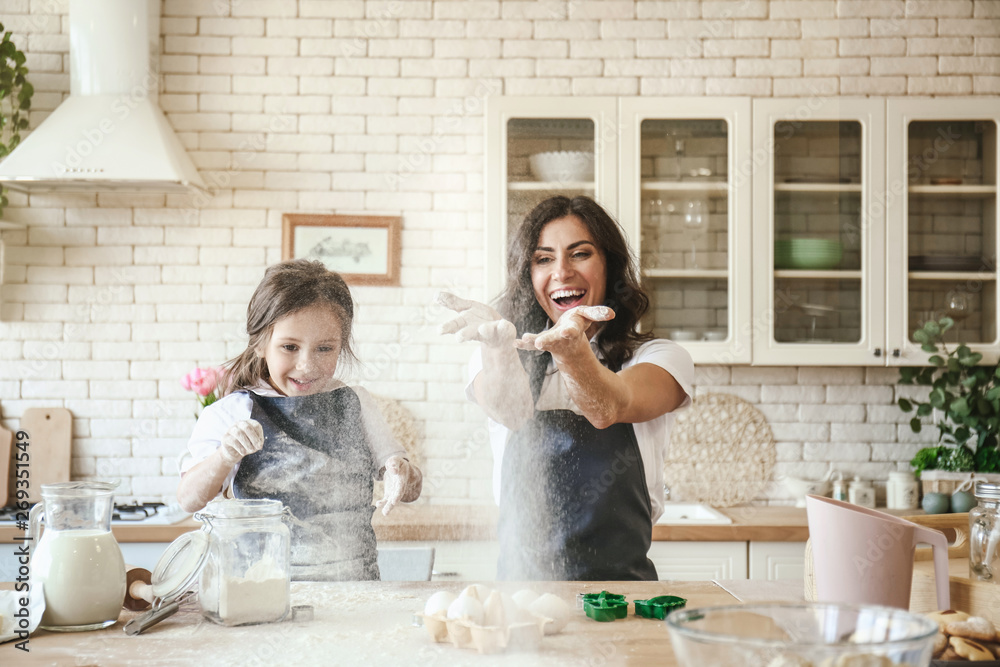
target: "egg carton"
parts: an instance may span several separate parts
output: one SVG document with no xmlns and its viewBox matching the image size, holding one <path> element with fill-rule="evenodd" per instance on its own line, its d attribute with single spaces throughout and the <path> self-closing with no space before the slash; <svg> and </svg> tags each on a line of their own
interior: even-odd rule
<svg viewBox="0 0 1000 667">
<path fill-rule="evenodd" d="M 421 619 L 431 638 L 437 643 L 450 643 L 459 648 L 475 649 L 481 654 L 501 653 L 510 650 L 536 650 L 540 645 L 547 625 L 553 622 L 552 619 L 537 617 L 532 621 L 515 623 L 505 626 L 486 626 L 475 624 L 465 619 L 446 619 L 444 612 L 432 615 L 417 614 Z"/>
<path fill-rule="evenodd" d="M 489 588 L 481 584 L 471 584 L 457 596 L 446 590 L 438 591 L 428 599 L 423 612 L 416 614 L 435 643 L 450 643 L 457 647 L 474 649 L 483 654 L 498 653 L 510 650 L 533 650 L 538 648 L 544 635 L 558 633 L 568 622 L 571 609 L 565 601 L 552 594 L 538 595 L 529 589 L 525 589 L 511 596 Z"/>
</svg>

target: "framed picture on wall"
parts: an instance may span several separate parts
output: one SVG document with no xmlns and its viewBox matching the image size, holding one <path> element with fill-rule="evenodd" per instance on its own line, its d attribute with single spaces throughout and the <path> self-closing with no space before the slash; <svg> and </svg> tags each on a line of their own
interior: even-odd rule
<svg viewBox="0 0 1000 667">
<path fill-rule="evenodd" d="M 349 285 L 399 285 L 401 236 L 401 218 L 388 216 L 314 214 L 283 214 L 282 259 L 304 258 L 322 261 L 329 269 L 341 274 Z"/>
</svg>

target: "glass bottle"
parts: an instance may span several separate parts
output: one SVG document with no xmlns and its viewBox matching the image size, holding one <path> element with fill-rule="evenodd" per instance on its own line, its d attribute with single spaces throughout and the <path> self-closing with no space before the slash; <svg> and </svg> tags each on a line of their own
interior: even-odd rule
<svg viewBox="0 0 1000 667">
<path fill-rule="evenodd" d="M 916 509 L 918 505 L 918 484 L 911 472 L 895 471 L 889 473 L 886 488 L 887 509 Z"/>
<path fill-rule="evenodd" d="M 997 575 L 1000 571 L 1000 564 L 997 552 L 997 546 L 1000 541 L 1000 484 L 978 481 L 975 485 L 974 494 L 979 504 L 969 511 L 969 537 L 970 579 L 997 583 Z"/>
<path fill-rule="evenodd" d="M 283 521 L 287 511 L 279 500 L 228 500 L 212 502 L 195 517 L 210 525 L 210 543 L 200 579 L 199 596 L 204 616 L 217 623 L 228 626 L 275 622 L 283 619 L 289 611 L 290 563 L 290 531 Z"/>
</svg>

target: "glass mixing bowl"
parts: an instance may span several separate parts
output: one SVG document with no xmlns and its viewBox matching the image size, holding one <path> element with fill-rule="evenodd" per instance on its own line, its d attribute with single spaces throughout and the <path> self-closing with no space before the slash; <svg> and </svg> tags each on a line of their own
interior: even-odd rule
<svg viewBox="0 0 1000 667">
<path fill-rule="evenodd" d="M 698 608 L 676 611 L 667 616 L 666 621 L 678 663 L 683 667 L 775 667 L 779 666 L 820 667 L 861 664 L 868 665 L 908 665 L 912 667 L 925 667 L 930 664 L 934 639 L 938 631 L 937 623 L 927 618 L 898 609 L 876 606 L 817 603 L 770 603 Z"/>
</svg>

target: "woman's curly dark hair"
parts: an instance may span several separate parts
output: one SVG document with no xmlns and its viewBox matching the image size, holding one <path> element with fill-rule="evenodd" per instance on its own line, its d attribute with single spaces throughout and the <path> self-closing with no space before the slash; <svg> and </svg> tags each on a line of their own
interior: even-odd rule
<svg viewBox="0 0 1000 667">
<path fill-rule="evenodd" d="M 601 206 L 588 197 L 580 196 L 572 198 L 557 196 L 542 201 L 526 217 L 515 233 L 508 250 L 506 287 L 497 299 L 496 306 L 501 315 L 516 326 L 518 338 L 526 332 L 539 333 L 548 324 L 549 318 L 535 297 L 531 279 L 532 261 L 543 227 L 551 221 L 568 216 L 575 216 L 587 227 L 597 246 L 604 254 L 606 261 L 605 305 L 613 309 L 617 315 L 605 325 L 598 340 L 598 346 L 609 368 L 617 372 L 641 344 L 653 338 L 652 333 L 638 333 L 638 323 L 649 307 L 649 298 L 641 286 L 635 257 L 629 248 L 621 227 Z M 538 356 L 522 353 L 522 361 L 530 370 Z"/>
</svg>

